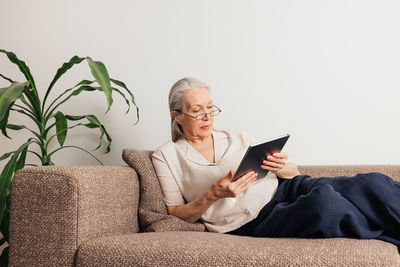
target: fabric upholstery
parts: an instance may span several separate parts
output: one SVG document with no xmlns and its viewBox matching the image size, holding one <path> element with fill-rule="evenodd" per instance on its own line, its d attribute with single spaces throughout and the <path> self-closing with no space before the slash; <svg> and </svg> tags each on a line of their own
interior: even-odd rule
<svg viewBox="0 0 400 267">
<path fill-rule="evenodd" d="M 163 197 L 161 188 L 154 168 L 151 159 L 152 152 L 154 151 L 130 149 L 124 149 L 122 157 L 126 163 L 134 169 L 139 174 L 140 191 L 139 214 L 141 229 L 146 232 L 181 231 L 206 231 L 204 224 L 200 222 L 193 223 L 189 223 L 174 216 L 168 215 L 166 206 Z"/>
<path fill-rule="evenodd" d="M 331 239 L 305 239 L 283 238 L 265 238 L 243 237 L 225 234 L 193 232 L 171 232 L 167 233 L 143 233 L 126 235 L 102 237 L 85 242 L 79 247 L 77 255 L 77 266 L 81 267 L 134 266 L 269 266 L 273 267 L 284 266 L 312 267 L 316 266 L 355 267 L 373 266 L 388 267 L 400 266 L 400 258 L 395 245 L 381 241 L 337 238 Z"/>
<path fill-rule="evenodd" d="M 10 243 L 9 266 L 73 266 L 75 252 L 81 242 L 103 236 L 134 233 L 139 231 L 137 213 L 139 189 L 138 180 L 135 172 L 130 167 L 114 166 L 53 166 L 49 167 L 24 168 L 15 174 L 12 183 L 10 215 Z"/>
<path fill-rule="evenodd" d="M 331 165 L 311 166 L 307 166 L 299 166 L 299 170 L 301 174 L 307 174 L 313 177 L 320 177 L 324 176 L 328 177 L 343 176 L 351 176 L 355 175 L 359 173 L 378 172 L 386 175 L 390 177 L 394 180 L 400 182 L 400 169 L 398 165 Z"/>
<path fill-rule="evenodd" d="M 396 247 L 389 243 L 376 240 L 341 239 L 255 238 L 205 232 L 177 232 L 135 233 L 139 230 L 137 216 L 139 191 L 138 186 L 138 177 L 132 168 L 119 166 L 55 166 L 49 167 L 28 168 L 18 171 L 12 180 L 10 220 L 10 245 L 9 266 L 201 266 L 232 266 L 236 265 L 259 266 L 400 266 L 400 257 Z M 326 176 L 353 175 L 357 173 L 376 171 L 386 174 L 398 181 L 400 176 L 400 166 L 301 166 L 300 171 L 315 177 Z M 167 216 L 151 222 L 150 230 L 156 232 L 159 228 L 166 231 L 174 229 L 173 219 Z M 142 181 L 144 187 L 141 191 L 150 198 L 152 187 Z M 161 202 L 153 207 L 150 205 L 144 206 L 151 212 L 162 208 Z M 151 152 L 143 152 L 146 156 L 150 159 Z"/>
</svg>

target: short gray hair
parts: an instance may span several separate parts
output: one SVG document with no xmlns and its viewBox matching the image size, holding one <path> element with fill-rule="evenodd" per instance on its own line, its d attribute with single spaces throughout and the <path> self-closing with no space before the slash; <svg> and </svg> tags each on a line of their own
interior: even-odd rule
<svg viewBox="0 0 400 267">
<path fill-rule="evenodd" d="M 170 111 L 182 111 L 184 104 L 184 94 L 188 91 L 199 87 L 206 88 L 210 91 L 210 87 L 203 82 L 195 78 L 191 77 L 186 77 L 180 80 L 179 80 L 174 84 L 170 90 L 169 95 L 169 107 Z M 172 141 L 174 142 L 180 138 L 180 137 L 184 137 L 182 128 L 181 127 L 176 120 L 176 119 L 171 116 L 171 129 Z"/>
</svg>

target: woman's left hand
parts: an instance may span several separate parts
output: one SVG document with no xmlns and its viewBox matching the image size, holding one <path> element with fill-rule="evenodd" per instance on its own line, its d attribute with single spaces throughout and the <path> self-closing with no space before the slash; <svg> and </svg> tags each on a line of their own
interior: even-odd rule
<svg viewBox="0 0 400 267">
<path fill-rule="evenodd" d="M 274 153 L 271 155 L 267 155 L 266 158 L 261 166 L 262 169 L 268 170 L 277 175 L 278 177 L 286 179 L 291 179 L 296 176 L 301 174 L 295 164 L 286 162 L 288 158 L 287 154 L 283 152 L 278 152 L 280 153 Z"/>
</svg>

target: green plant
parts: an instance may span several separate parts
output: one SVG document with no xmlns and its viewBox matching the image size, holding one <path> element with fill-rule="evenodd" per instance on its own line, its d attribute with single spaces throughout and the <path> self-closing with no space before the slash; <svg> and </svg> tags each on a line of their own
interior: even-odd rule
<svg viewBox="0 0 400 267">
<path fill-rule="evenodd" d="M 106 68 L 102 62 L 93 60 L 89 57 L 72 57 L 69 62 L 65 62 L 57 71 L 46 92 L 42 102 L 30 70 L 24 61 L 19 60 L 14 53 L 0 49 L 0 53 L 5 54 L 11 62 L 17 65 L 27 81 L 23 82 L 17 82 L 0 73 L 2 78 L 10 82 L 10 86 L 0 89 L 0 129 L 3 135 L 11 139 L 8 135 L 7 130 L 25 130 L 32 134 L 30 138 L 16 150 L 0 155 L 0 161 L 11 157 L 0 174 L 0 230 L 3 236 L 0 242 L 0 246 L 9 240 L 9 214 L 11 183 L 14 173 L 25 166 L 37 166 L 36 164 L 26 163 L 27 153 L 31 153 L 37 157 L 42 165 L 55 165 L 50 158 L 57 152 L 66 148 L 77 148 L 89 154 L 102 164 L 95 156 L 88 151 L 78 146 L 64 146 L 68 130 L 77 127 L 85 127 L 100 130 L 100 143 L 94 150 L 100 149 L 105 135 L 108 142 L 105 154 L 109 152 L 112 139 L 102 123 L 95 115 L 68 115 L 60 111 L 59 107 L 72 97 L 84 92 L 101 91 L 105 94 L 108 107 L 106 113 L 110 110 L 113 101 L 112 94 L 113 90 L 123 97 L 128 107 L 127 114 L 130 109 L 130 101 L 136 108 L 136 124 L 139 119 L 139 111 L 135 101 L 134 96 L 123 82 L 110 78 Z M 94 80 L 82 80 L 71 88 L 67 89 L 57 97 L 49 104 L 47 104 L 48 97 L 58 79 L 75 65 L 87 61 Z M 16 125 L 8 122 L 10 112 L 17 112 L 27 117 L 35 123 L 35 130 L 24 125 Z M 6 266 L 8 262 L 8 247 L 6 247 L 0 258 L 0 266 Z M 56 139 L 58 140 L 57 148 L 49 152 L 49 144 Z M 35 145 L 39 147 L 40 152 L 35 152 L 29 148 Z M 75 122 L 72 126 L 68 126 L 68 121 Z M 129 95 L 130 99 L 127 98 L 121 89 Z"/>
</svg>

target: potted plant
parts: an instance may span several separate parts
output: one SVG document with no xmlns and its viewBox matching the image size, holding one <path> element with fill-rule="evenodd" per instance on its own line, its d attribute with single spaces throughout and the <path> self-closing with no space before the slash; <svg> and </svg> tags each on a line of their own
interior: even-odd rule
<svg viewBox="0 0 400 267">
<path fill-rule="evenodd" d="M 104 64 L 89 57 L 74 56 L 60 67 L 48 87 L 43 98 L 41 98 L 30 70 L 24 61 L 19 60 L 13 52 L 0 49 L 0 53 L 5 54 L 12 63 L 16 64 L 25 77 L 27 81 L 18 82 L 0 73 L 0 77 L 8 81 L 10 85 L 4 88 L 0 88 L 0 130 L 4 136 L 11 139 L 8 135 L 8 130 L 24 130 L 31 134 L 29 138 L 14 151 L 0 155 L 0 160 L 8 160 L 0 175 L 0 231 L 4 237 L 0 240 L 0 246 L 9 241 L 9 215 L 11 184 L 14 173 L 25 166 L 38 166 L 26 161 L 26 157 L 29 152 L 39 159 L 42 166 L 54 164 L 51 159 L 54 154 L 66 148 L 76 148 L 88 153 L 102 164 L 93 154 L 81 147 L 70 145 L 64 145 L 69 130 L 76 127 L 84 127 L 98 130 L 100 134 L 100 141 L 95 150 L 99 149 L 103 142 L 104 136 L 108 142 L 105 154 L 109 152 L 112 139 L 104 126 L 96 116 L 92 114 L 83 115 L 65 114 L 59 109 L 61 105 L 83 92 L 94 92 L 99 91 L 105 93 L 107 104 L 107 114 L 113 102 L 112 92 L 116 92 L 124 99 L 128 107 L 126 113 L 130 112 L 131 102 L 136 108 L 136 124 L 139 119 L 139 112 L 134 96 L 123 82 L 110 78 L 107 70 Z M 71 88 L 65 90 L 50 103 L 48 97 L 59 78 L 75 65 L 84 61 L 87 62 L 94 79 L 81 81 Z M 10 112 L 16 112 L 34 122 L 35 128 L 33 129 L 26 126 L 13 124 L 8 121 Z M 5 247 L 0 258 L 0 266 L 7 266 L 9 247 Z M 56 149 L 49 151 L 49 144 L 57 141 Z M 32 150 L 35 145 L 40 152 Z"/>
</svg>

